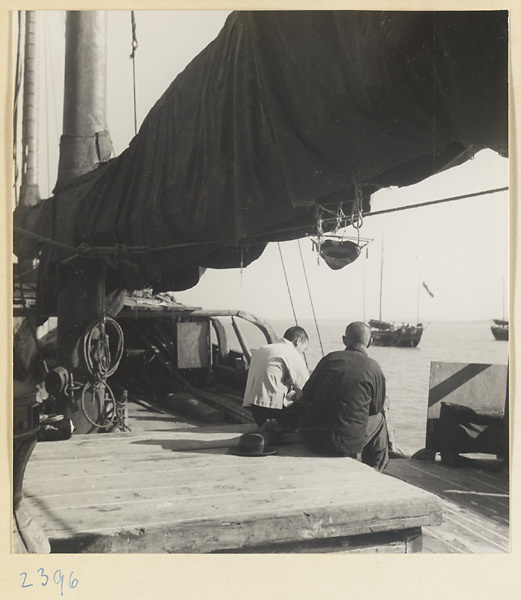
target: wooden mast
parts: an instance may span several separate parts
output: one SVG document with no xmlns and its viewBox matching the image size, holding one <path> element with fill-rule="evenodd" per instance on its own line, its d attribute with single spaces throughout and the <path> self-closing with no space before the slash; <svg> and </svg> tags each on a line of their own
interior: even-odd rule
<svg viewBox="0 0 521 600">
<path fill-rule="evenodd" d="M 67 11 L 66 23 L 65 72 L 65 91 L 64 98 L 63 131 L 60 141 L 60 152 L 57 183 L 55 191 L 68 184 L 71 180 L 96 168 L 100 163 L 109 159 L 112 152 L 112 147 L 106 121 L 106 91 L 107 85 L 106 66 L 106 13 L 102 11 Z"/>
<path fill-rule="evenodd" d="M 363 321 L 365 324 L 366 320 L 366 270 L 367 254 L 366 257 L 363 263 Z"/>
<path fill-rule="evenodd" d="M 111 145 L 106 122 L 106 13 L 101 11 L 67 11 L 66 25 L 65 94 L 64 102 L 63 133 L 61 137 L 58 179 L 55 192 L 68 184 L 73 178 L 93 170 L 101 162 L 108 159 L 111 153 Z M 103 261 L 76 257 L 73 261 L 61 263 L 59 271 L 58 314 L 58 363 L 72 373 L 75 380 L 88 381 L 89 375 L 81 358 L 81 339 L 90 323 L 102 317 L 105 311 L 105 270 Z M 65 415 L 73 421 L 76 433 L 87 433 L 96 430 L 82 410 L 80 400 L 75 396 L 63 401 L 61 408 Z M 102 410 L 100 405 L 98 413 L 90 414 L 90 418 L 96 422 Z"/>
<path fill-rule="evenodd" d="M 13 549 L 15 553 L 50 553 L 50 545 L 38 522 L 33 518 L 26 505 L 22 488 L 27 464 L 37 443 L 38 422 L 33 415 L 37 406 L 35 389 L 31 382 L 16 381 L 16 369 L 13 383 L 12 494 L 12 503 Z M 20 208 L 36 205 L 40 200 L 38 181 L 38 74 L 37 47 L 37 23 L 35 11 L 25 11 L 24 71 L 23 84 L 22 141 L 22 170 L 19 203 Z M 15 354 L 18 352 L 27 357 L 27 366 L 31 363 L 29 357 L 35 348 L 33 333 L 36 329 L 36 319 L 31 315 L 24 318 L 14 337 Z M 23 273 L 29 273 L 33 267 L 33 259 L 19 259 L 17 267 L 22 274 L 20 284 L 22 288 L 24 280 Z"/>
<path fill-rule="evenodd" d="M 23 93 L 22 146 L 22 169 L 19 206 L 32 206 L 40 202 L 40 196 L 38 182 L 38 70 L 37 47 L 37 24 L 35 11 L 25 11 L 25 43 Z"/>
<path fill-rule="evenodd" d="M 418 271 L 417 286 L 417 316 L 416 323 L 419 324 L 420 322 L 420 276 Z"/>
<path fill-rule="evenodd" d="M 25 28 L 23 86 L 22 125 L 22 161 L 19 206 L 24 207 L 34 206 L 40 202 L 40 195 L 38 181 L 38 64 L 37 45 L 38 41 L 37 20 L 35 11 L 25 11 Z M 19 259 L 18 268 L 24 282 L 27 275 L 34 278 L 32 273 L 33 259 Z"/>
<path fill-rule="evenodd" d="M 35 11 L 20 11 L 19 36 L 24 32 L 23 54 L 22 109 L 22 157 L 20 191 L 18 206 L 23 210 L 41 202 L 38 183 L 38 25 Z M 37 324 L 35 315 L 27 311 L 23 319 L 18 322 L 14 330 L 13 348 L 15 355 L 15 377 L 25 379 L 31 374 L 32 362 L 38 351 L 36 346 L 35 335 Z M 26 256 L 21 249 L 26 242 L 15 234 L 13 239 L 15 252 L 18 256 L 18 262 L 13 265 L 14 286 L 20 286 L 20 293 L 24 292 L 24 287 L 35 283 L 37 272 L 34 266 L 34 258 Z"/>
<path fill-rule="evenodd" d="M 38 88 L 37 21 L 35 11 L 24 11 L 25 27 L 23 75 L 22 134 L 22 161 L 19 206 L 24 207 L 34 206 L 40 202 L 40 195 L 38 183 Z M 17 266 L 22 281 L 26 282 L 28 275 L 34 282 L 33 259 L 26 259 L 20 258 Z"/>
<path fill-rule="evenodd" d="M 505 278 L 503 275 L 502 286 L 502 319 L 504 322 L 505 318 L 506 311 L 505 308 Z"/>
</svg>

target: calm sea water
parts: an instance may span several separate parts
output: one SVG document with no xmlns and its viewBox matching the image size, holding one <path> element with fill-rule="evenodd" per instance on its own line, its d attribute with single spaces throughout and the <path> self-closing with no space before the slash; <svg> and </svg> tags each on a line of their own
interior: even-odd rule
<svg viewBox="0 0 521 600">
<path fill-rule="evenodd" d="M 421 342 L 417 348 L 400 348 L 370 347 L 368 353 L 381 364 L 387 381 L 387 393 L 390 401 L 397 444 L 405 451 L 411 453 L 425 446 L 425 437 L 430 368 L 431 361 L 466 363 L 508 364 L 508 343 L 495 340 L 492 335 L 489 322 L 467 322 L 465 323 L 432 323 L 426 327 Z M 346 322 L 330 320 L 318 322 L 324 353 L 344 348 L 341 339 Z M 315 325 L 313 321 L 303 321 L 298 324 L 305 328 L 310 337 L 310 347 L 307 353 L 308 366 L 311 370 L 320 359 L 322 354 Z M 286 328 L 294 324 L 288 321 L 270 321 L 277 333 L 282 336 Z"/>
</svg>

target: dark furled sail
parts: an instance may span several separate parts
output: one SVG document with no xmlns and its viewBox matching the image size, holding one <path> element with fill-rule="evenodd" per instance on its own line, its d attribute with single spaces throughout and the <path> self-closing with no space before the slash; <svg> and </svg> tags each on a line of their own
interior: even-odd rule
<svg viewBox="0 0 521 600">
<path fill-rule="evenodd" d="M 156 288 L 181 289 L 195 285 L 204 267 L 221 268 L 244 266 L 259 257 L 268 241 L 294 239 L 315 231 L 318 206 L 348 214 L 356 197 L 368 211 L 370 194 L 383 187 L 408 185 L 460 163 L 486 147 L 506 155 L 508 142 L 508 13 L 504 11 L 407 12 L 354 11 L 232 12 L 219 36 L 180 73 L 147 116 L 127 151 L 59 190 L 36 207 L 17 212 L 16 225 L 74 248 L 106 247 L 107 251 L 107 287 L 134 289 L 156 282 Z M 39 293 L 51 307 L 57 290 L 56 265 L 71 253 L 44 242 L 40 256 Z M 18 256 L 34 256 L 41 246 L 22 234 L 16 241 Z"/>
</svg>

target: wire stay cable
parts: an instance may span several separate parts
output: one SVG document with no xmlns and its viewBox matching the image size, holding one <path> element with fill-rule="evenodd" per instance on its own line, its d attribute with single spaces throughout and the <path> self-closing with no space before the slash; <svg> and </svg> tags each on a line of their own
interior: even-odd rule
<svg viewBox="0 0 521 600">
<path fill-rule="evenodd" d="M 324 357 L 324 350 L 321 337 L 317 319 L 313 301 L 306 269 L 301 247 L 299 238 L 297 241 L 303 270 L 304 274 L 309 298 L 314 320 L 316 330 L 322 354 Z"/>
</svg>

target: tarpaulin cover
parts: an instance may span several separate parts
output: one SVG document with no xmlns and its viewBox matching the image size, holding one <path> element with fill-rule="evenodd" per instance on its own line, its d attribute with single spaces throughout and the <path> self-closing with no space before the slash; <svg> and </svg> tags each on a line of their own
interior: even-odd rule
<svg viewBox="0 0 521 600">
<path fill-rule="evenodd" d="M 508 12 L 279 11 L 232 13 L 218 37 L 188 65 L 151 110 L 126 152 L 44 201 L 25 221 L 25 227 L 75 247 L 80 245 L 164 248 L 160 251 L 129 255 L 120 247 L 107 276 L 114 287 L 140 288 L 162 275 L 164 288 L 177 289 L 196 284 L 200 268 L 244 266 L 260 255 L 266 242 L 301 237 L 315 229 L 317 204 L 335 211 L 340 202 L 348 215 L 355 195 L 361 191 L 368 211 L 370 194 L 383 187 L 409 185 L 461 162 L 487 147 L 506 155 L 507 145 Z M 41 257 L 41 289 L 51 290 L 55 264 L 66 255 L 47 245 Z M 165 250 L 170 245 L 193 244 Z"/>
</svg>

